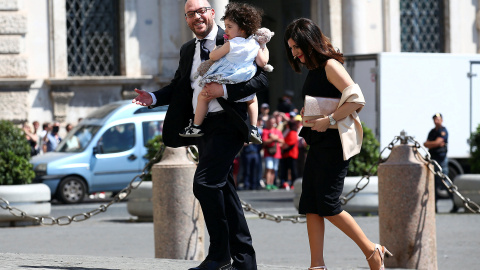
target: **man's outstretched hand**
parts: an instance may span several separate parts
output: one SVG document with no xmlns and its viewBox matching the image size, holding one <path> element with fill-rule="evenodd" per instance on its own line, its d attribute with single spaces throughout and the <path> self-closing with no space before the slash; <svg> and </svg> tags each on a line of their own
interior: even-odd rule
<svg viewBox="0 0 480 270">
<path fill-rule="evenodd" d="M 152 105 L 153 101 L 153 100 L 151 96 L 148 91 L 138 89 L 134 89 L 134 91 L 138 93 L 138 96 L 133 99 L 132 102 L 133 103 L 144 106 L 148 106 Z"/>
</svg>

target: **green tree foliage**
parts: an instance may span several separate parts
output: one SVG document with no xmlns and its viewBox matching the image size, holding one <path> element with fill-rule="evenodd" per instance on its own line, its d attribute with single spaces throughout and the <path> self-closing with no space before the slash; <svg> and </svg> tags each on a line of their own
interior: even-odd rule
<svg viewBox="0 0 480 270">
<path fill-rule="evenodd" d="M 377 163 L 379 159 L 379 149 L 380 145 L 378 141 L 375 137 L 371 129 L 369 129 L 362 121 L 363 131 L 363 141 L 362 145 L 361 152 L 352 158 L 349 165 L 348 172 L 347 176 L 362 176 L 368 174 L 369 170 L 371 166 Z M 370 172 L 372 176 L 377 174 L 378 165 L 375 165 Z"/>
<path fill-rule="evenodd" d="M 157 153 L 164 145 L 162 137 L 162 135 L 158 135 L 153 138 L 147 142 L 146 146 L 147 150 L 147 154 L 145 156 L 149 161 L 153 159 Z M 144 178 L 144 181 L 152 181 L 151 168 L 153 164 L 152 165 L 147 167 L 148 171 Z M 162 156 L 160 154 L 159 160 L 160 160 Z"/>
<path fill-rule="evenodd" d="M 29 161 L 30 157 L 30 146 L 26 140 L 24 132 L 19 128 L 14 126 L 10 121 L 0 120 L 0 185 L 10 185 L 29 184 L 35 176 L 32 165 Z"/>
<path fill-rule="evenodd" d="M 480 173 L 480 124 L 477 128 L 476 132 L 472 133 L 470 140 L 471 150 L 471 156 L 469 160 L 469 161 L 471 168 L 471 172 L 474 173 Z"/>
</svg>

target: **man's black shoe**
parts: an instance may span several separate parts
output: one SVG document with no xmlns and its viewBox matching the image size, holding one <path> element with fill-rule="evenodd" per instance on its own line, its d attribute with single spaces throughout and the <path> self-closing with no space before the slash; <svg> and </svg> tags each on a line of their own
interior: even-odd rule
<svg viewBox="0 0 480 270">
<path fill-rule="evenodd" d="M 199 266 L 192 268 L 188 269 L 191 270 L 230 270 L 232 267 L 230 262 L 218 262 L 210 260 L 204 260 Z"/>
</svg>

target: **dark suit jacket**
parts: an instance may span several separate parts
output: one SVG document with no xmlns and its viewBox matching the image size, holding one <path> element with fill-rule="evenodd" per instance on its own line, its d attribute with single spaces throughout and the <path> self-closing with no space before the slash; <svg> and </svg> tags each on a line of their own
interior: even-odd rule
<svg viewBox="0 0 480 270">
<path fill-rule="evenodd" d="M 196 144 L 195 138 L 188 138 L 179 136 L 179 134 L 189 123 L 189 119 L 193 119 L 193 109 L 192 105 L 193 91 L 191 84 L 190 77 L 196 44 L 194 38 L 183 45 L 180 50 L 180 57 L 179 66 L 170 84 L 153 93 L 157 99 L 155 106 L 169 105 L 164 122 L 163 131 L 163 140 L 166 146 L 173 147 L 192 145 Z M 227 85 L 228 101 L 222 97 L 216 99 L 226 112 L 230 121 L 226 124 L 238 129 L 240 135 L 246 142 L 248 139 L 248 126 L 245 121 L 247 120 L 247 107 L 245 102 L 236 103 L 235 101 L 248 96 L 261 90 L 267 90 L 268 86 L 268 81 L 266 75 L 262 69 L 258 67 L 256 75 L 250 81 L 231 85 Z M 224 41 L 223 35 L 225 31 L 219 27 L 216 39 L 216 45 L 222 45 Z"/>
</svg>

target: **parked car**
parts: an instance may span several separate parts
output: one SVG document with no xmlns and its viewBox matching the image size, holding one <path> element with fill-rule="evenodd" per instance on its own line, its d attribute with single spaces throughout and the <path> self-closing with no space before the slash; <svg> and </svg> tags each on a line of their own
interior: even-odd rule
<svg viewBox="0 0 480 270">
<path fill-rule="evenodd" d="M 457 186 L 459 193 L 466 198 L 469 198 L 474 204 L 480 205 L 480 174 L 463 174 L 459 175 L 455 178 L 453 183 Z M 460 208 L 464 208 L 464 201 L 458 196 L 454 195 L 454 203 L 456 207 Z M 474 210 L 478 210 L 472 203 L 470 206 Z M 465 212 L 470 212 L 469 210 L 465 209 Z"/>
<path fill-rule="evenodd" d="M 110 103 L 99 108 L 86 117 L 72 130 L 67 134 L 65 139 L 58 146 L 55 151 L 35 156 L 30 161 L 33 165 L 36 176 L 34 182 L 46 184 L 50 189 L 53 197 L 65 203 L 79 203 L 84 199 L 85 195 L 97 192 L 119 192 L 129 184 L 134 177 L 140 173 L 148 161 L 144 156 L 147 152 L 145 145 L 150 139 L 162 133 L 163 122 L 167 108 L 166 106 L 150 109 L 136 105 L 127 100 Z"/>
</svg>

